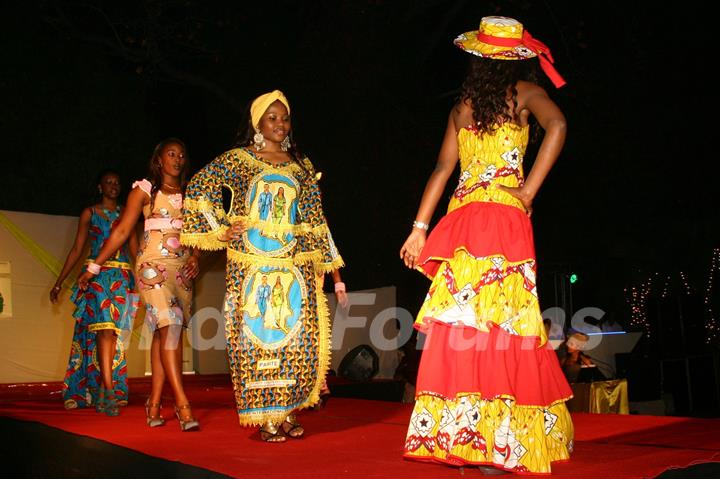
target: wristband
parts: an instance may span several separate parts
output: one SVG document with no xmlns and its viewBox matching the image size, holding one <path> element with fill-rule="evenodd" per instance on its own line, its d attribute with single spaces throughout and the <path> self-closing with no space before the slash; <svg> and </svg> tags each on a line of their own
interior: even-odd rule
<svg viewBox="0 0 720 479">
<path fill-rule="evenodd" d="M 413 227 L 421 229 L 426 231 L 429 229 L 429 225 L 426 223 L 416 220 L 413 223 Z"/>
<path fill-rule="evenodd" d="M 93 262 L 89 262 L 87 266 L 87 271 L 94 275 L 98 275 L 99 274 L 101 270 L 101 266 L 98 264 Z"/>
<path fill-rule="evenodd" d="M 344 292 L 346 292 L 346 286 L 344 282 L 336 282 L 334 286 L 335 290 L 335 293 Z"/>
</svg>

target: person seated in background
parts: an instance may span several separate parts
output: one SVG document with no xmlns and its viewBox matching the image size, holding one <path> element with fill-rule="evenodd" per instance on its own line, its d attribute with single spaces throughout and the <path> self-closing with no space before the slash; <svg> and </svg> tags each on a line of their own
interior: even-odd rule
<svg viewBox="0 0 720 479">
<path fill-rule="evenodd" d="M 564 340 L 564 333 L 563 328 L 561 323 L 555 322 L 550 318 L 544 318 L 543 322 L 547 337 L 550 340 Z"/>
<path fill-rule="evenodd" d="M 589 357 L 582 352 L 589 338 L 586 334 L 578 332 L 571 334 L 567 341 L 563 344 L 564 354 L 561 361 L 561 368 L 566 378 L 570 383 L 577 382 L 583 367 L 594 367 L 595 365 Z"/>
</svg>

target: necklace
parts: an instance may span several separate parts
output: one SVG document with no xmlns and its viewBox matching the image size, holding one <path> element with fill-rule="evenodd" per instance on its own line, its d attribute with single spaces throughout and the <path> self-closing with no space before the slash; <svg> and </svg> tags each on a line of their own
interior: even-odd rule
<svg viewBox="0 0 720 479">
<path fill-rule="evenodd" d="M 162 183 L 164 187 L 165 186 L 168 187 L 168 188 L 178 190 L 182 188 L 180 186 L 176 186 L 170 185 L 166 183 Z"/>
</svg>

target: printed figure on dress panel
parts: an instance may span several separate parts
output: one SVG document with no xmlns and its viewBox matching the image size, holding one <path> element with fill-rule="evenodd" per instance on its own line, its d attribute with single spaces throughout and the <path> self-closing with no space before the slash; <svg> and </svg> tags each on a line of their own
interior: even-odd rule
<svg viewBox="0 0 720 479">
<path fill-rule="evenodd" d="M 246 240 L 253 244 L 254 249 L 284 252 L 287 246 L 292 245 L 295 236 L 289 227 L 297 223 L 297 209 L 299 187 L 294 179 L 282 174 L 275 173 L 273 174 L 261 174 L 252 181 L 250 193 L 247 198 L 250 221 L 267 221 L 271 226 L 261 224 L 256 227 L 250 227 L 246 233 Z M 281 228 L 288 225 L 287 229 Z"/>
<path fill-rule="evenodd" d="M 248 276 L 245 288 L 245 300 L 241 302 L 246 305 L 243 311 L 243 320 L 253 337 L 265 347 L 289 339 L 294 328 L 298 323 L 302 306 L 302 292 L 300 284 L 294 273 L 284 268 L 263 267 L 257 269 L 253 274 Z"/>
</svg>

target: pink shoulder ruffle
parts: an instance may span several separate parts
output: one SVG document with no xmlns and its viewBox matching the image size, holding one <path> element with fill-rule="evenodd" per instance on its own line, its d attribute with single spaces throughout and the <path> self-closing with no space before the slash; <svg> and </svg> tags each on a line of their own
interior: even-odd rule
<svg viewBox="0 0 720 479">
<path fill-rule="evenodd" d="M 147 179 L 141 179 L 143 180 L 135 181 L 132 185 L 132 190 L 136 187 L 138 187 L 143 191 L 149 196 L 151 195 L 152 185 Z"/>
</svg>

